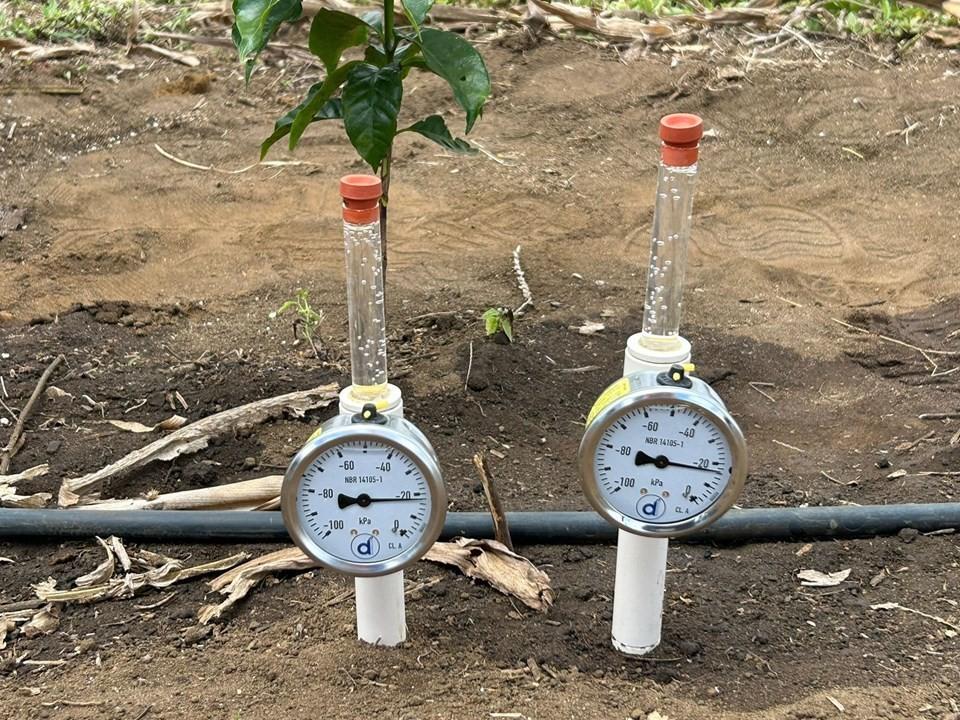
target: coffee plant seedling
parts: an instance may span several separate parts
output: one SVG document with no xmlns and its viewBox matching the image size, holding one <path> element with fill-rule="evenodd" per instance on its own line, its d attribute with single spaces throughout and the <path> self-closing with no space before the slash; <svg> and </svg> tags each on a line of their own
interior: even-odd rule
<svg viewBox="0 0 960 720">
<path fill-rule="evenodd" d="M 313 309 L 309 302 L 309 294 L 307 290 L 298 287 L 295 297 L 286 301 L 275 311 L 270 313 L 270 318 L 275 318 L 288 312 L 295 311 L 298 317 L 293 324 L 295 339 L 299 329 L 309 344 L 317 358 L 322 358 L 314 339 L 317 335 L 317 331 L 324 318 L 324 314 Z"/>
<path fill-rule="evenodd" d="M 513 341 L 513 311 L 508 308 L 501 307 L 487 309 L 482 316 L 485 326 L 486 335 L 489 337 L 497 335 L 500 331 L 511 344 Z"/>
<path fill-rule="evenodd" d="M 326 68 L 326 79 L 311 86 L 302 102 L 276 121 L 273 133 L 261 144 L 261 160 L 275 143 L 286 136 L 291 151 L 297 146 L 308 126 L 317 121 L 342 119 L 347 136 L 361 158 L 381 177 L 383 193 L 380 207 L 382 256 L 386 266 L 387 212 L 394 138 L 405 132 L 415 132 L 453 152 L 467 153 L 476 151 L 464 139 L 454 138 L 440 114 L 434 114 L 399 129 L 398 122 L 403 96 L 403 82 L 412 70 L 431 72 L 446 81 L 466 116 L 465 133 L 469 133 L 480 116 L 492 86 L 482 57 L 474 47 L 458 34 L 424 26 L 434 0 L 403 0 L 401 20 L 407 20 L 401 27 L 396 26 L 395 0 L 383 0 L 383 11 L 374 10 L 361 17 L 323 8 L 314 16 L 309 33 L 309 49 Z M 233 37 L 248 83 L 257 58 L 281 23 L 296 21 L 302 14 L 301 0 L 233 0 L 234 16 Z M 363 47 L 363 59 L 342 61 L 343 52 L 353 47 Z"/>
</svg>

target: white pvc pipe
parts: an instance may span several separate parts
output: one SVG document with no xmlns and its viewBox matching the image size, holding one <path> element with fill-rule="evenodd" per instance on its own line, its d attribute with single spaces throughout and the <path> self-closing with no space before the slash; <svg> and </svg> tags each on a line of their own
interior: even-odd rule
<svg viewBox="0 0 960 720">
<path fill-rule="evenodd" d="M 642 655 L 650 652 L 660 644 L 668 544 L 668 539 L 644 537 L 620 530 L 618 536 L 612 631 L 612 643 L 617 650 L 629 655 Z M 624 375 L 645 371 L 664 371 L 674 363 L 690 362 L 691 345 L 681 337 L 677 337 L 677 348 L 673 351 L 652 351 L 644 346 L 639 333 L 629 338 L 625 352 Z"/>
<path fill-rule="evenodd" d="M 621 529 L 618 534 L 612 632 L 612 643 L 618 651 L 632 655 L 643 655 L 655 649 L 660 644 L 668 544 L 667 538 L 653 538 L 640 536 Z"/>
<path fill-rule="evenodd" d="M 355 577 L 355 592 L 358 639 L 371 644 L 390 647 L 397 646 L 406 640 L 404 577 L 403 570 L 379 577 Z"/>
<path fill-rule="evenodd" d="M 406 640 L 404 577 L 402 570 L 382 577 L 355 577 L 355 596 L 358 640 L 372 644 L 389 647 L 397 646 Z M 401 392 L 395 385 L 388 385 L 383 403 L 378 402 L 378 411 L 384 414 L 403 417 L 403 408 Z M 364 403 L 352 397 L 349 386 L 341 391 L 339 409 L 341 415 L 353 415 L 360 412 Z"/>
</svg>

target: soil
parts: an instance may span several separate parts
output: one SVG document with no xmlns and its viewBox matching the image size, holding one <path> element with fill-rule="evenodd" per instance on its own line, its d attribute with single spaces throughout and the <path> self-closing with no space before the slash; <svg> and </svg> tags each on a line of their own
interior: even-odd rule
<svg viewBox="0 0 960 720">
<path fill-rule="evenodd" d="M 701 373 L 725 399 L 749 437 L 751 469 L 743 507 L 955 501 L 955 477 L 912 473 L 960 470 L 956 420 L 920 420 L 919 414 L 960 410 L 958 358 L 915 348 L 960 352 L 960 248 L 957 219 L 958 176 L 944 155 L 960 144 L 957 57 L 922 49 L 900 64 L 882 64 L 853 48 L 835 49 L 827 64 L 789 53 L 752 62 L 741 78 L 733 54 L 652 55 L 624 64 L 615 52 L 572 41 L 550 41 L 527 51 L 484 40 L 496 93 L 474 135 L 487 154 L 455 158 L 420 140 L 400 139 L 391 204 L 388 298 L 392 371 L 410 417 L 428 433 L 442 460 L 453 511 L 486 509 L 470 457 L 485 447 L 508 510 L 587 509 L 573 470 L 585 412 L 604 386 L 620 375 L 624 340 L 639 327 L 655 178 L 655 122 L 668 111 L 695 111 L 707 118 L 683 323 Z M 169 593 L 65 608 L 55 633 L 30 639 L 15 635 L 0 656 L 0 690 L 9 717 L 102 718 L 394 717 L 671 718 L 956 718 L 960 708 L 960 542 L 952 535 L 892 537 L 830 542 L 671 546 L 663 643 L 651 658 L 625 658 L 609 646 L 615 549 L 605 546 L 538 546 L 521 548 L 554 581 L 557 605 L 541 616 L 444 568 L 422 563 L 406 573 L 411 581 L 440 580 L 408 597 L 409 643 L 397 650 L 357 644 L 347 580 L 322 570 L 267 582 L 209 630 L 197 630 L 196 612 L 209 588 L 200 580 L 179 585 L 170 603 L 143 610 Z M 317 69 L 271 57 L 247 90 L 229 52 L 210 50 L 199 73 L 162 61 L 100 57 L 25 65 L 0 54 L 0 77 L 21 89 L 64 82 L 66 69 L 84 93 L 68 96 L 20 91 L 0 98 L 0 396 L 15 413 L 56 353 L 67 359 L 51 382 L 73 396 L 42 401 L 11 471 L 49 462 L 51 474 L 20 485 L 21 491 L 57 493 L 60 479 L 93 471 L 146 442 L 104 422 L 120 418 L 152 424 L 178 412 L 191 420 L 259 398 L 349 377 L 345 361 L 345 315 L 336 178 L 361 168 L 336 125 L 314 126 L 294 158 L 278 147 L 272 159 L 300 162 L 225 173 L 249 166 L 272 124 L 316 78 Z M 158 463 L 102 488 L 108 498 L 206 486 L 278 472 L 329 410 L 254 427 L 171 463 Z M 0 606 L 33 597 L 30 585 L 51 576 L 64 588 L 101 560 L 95 543 L 4 544 L 0 566 Z M 513 346 L 485 340 L 479 314 L 490 305 L 520 305 L 510 254 L 518 243 L 536 308 L 517 322 Z M 268 317 L 299 286 L 324 313 L 322 363 L 295 339 L 288 317 Z M 438 81 L 417 79 L 405 99 L 411 118 L 441 109 L 454 126 L 462 116 Z M 274 547 L 143 544 L 144 548 L 195 561 Z M 799 569 L 847 570 L 850 579 L 828 590 L 801 587 Z M 190 169 L 160 155 L 158 147 L 213 170 Z M 601 321 L 606 330 L 586 337 L 570 328 Z M 870 608 L 891 601 L 924 614 Z M 23 659 L 66 661 L 60 666 L 25 666 Z M 905 137 L 904 118 L 923 123 Z"/>
</svg>

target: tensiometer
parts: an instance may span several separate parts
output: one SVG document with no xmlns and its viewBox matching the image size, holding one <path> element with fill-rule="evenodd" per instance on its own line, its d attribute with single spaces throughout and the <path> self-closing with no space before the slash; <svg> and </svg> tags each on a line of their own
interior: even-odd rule
<svg viewBox="0 0 960 720">
<path fill-rule="evenodd" d="M 658 537 L 680 536 L 710 524 L 730 508 L 741 491 L 746 477 L 746 446 L 743 434 L 719 397 L 703 380 L 687 376 L 684 367 L 676 365 L 667 372 L 642 372 L 622 378 L 602 394 L 591 411 L 578 456 L 580 477 L 586 496 L 598 512 L 614 524 L 636 534 Z"/>
<path fill-rule="evenodd" d="M 379 414 L 371 403 L 355 416 L 342 415 L 327 421 L 294 458 L 283 480 L 281 503 L 284 522 L 293 540 L 305 553 L 323 565 L 356 576 L 377 576 L 400 570 L 420 558 L 436 540 L 442 528 L 446 509 L 446 496 L 437 457 L 427 438 L 410 421 Z"/>
</svg>

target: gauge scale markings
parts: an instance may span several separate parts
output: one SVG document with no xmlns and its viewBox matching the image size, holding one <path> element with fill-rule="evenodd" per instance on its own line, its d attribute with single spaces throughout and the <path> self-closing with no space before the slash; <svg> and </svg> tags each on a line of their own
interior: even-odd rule
<svg viewBox="0 0 960 720">
<path fill-rule="evenodd" d="M 425 479 L 414 463 L 395 449 L 372 441 L 346 441 L 334 450 L 321 453 L 303 476 L 304 492 L 300 494 L 299 512 L 314 531 L 315 540 L 324 541 L 324 550 L 344 562 L 381 562 L 402 553 L 416 533 L 424 528 L 422 521 L 430 508 Z M 322 487 L 310 487 L 318 480 L 311 472 L 334 456 L 342 461 L 335 476 L 324 478 Z M 417 502 L 419 513 L 409 513 L 410 522 L 403 519 L 401 508 Z M 390 463 L 396 461 L 409 469 L 397 476 Z M 383 492 L 372 488 L 384 488 Z M 315 519 L 322 514 L 323 520 Z"/>
<path fill-rule="evenodd" d="M 710 479 L 719 476 L 727 462 L 726 443 L 716 444 L 724 438 L 712 421 L 686 405 L 666 404 L 629 410 L 611 422 L 601 436 L 604 442 L 599 444 L 595 456 L 595 469 L 608 503 L 624 516 L 659 524 L 675 522 L 703 512 L 720 497 L 722 488 Z M 616 480 L 607 475 L 615 469 Z M 705 444 L 702 439 L 705 435 L 709 436 Z"/>
</svg>

